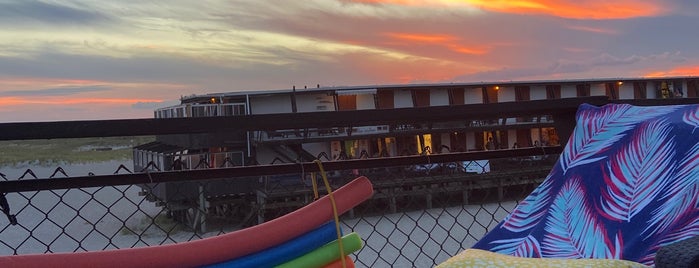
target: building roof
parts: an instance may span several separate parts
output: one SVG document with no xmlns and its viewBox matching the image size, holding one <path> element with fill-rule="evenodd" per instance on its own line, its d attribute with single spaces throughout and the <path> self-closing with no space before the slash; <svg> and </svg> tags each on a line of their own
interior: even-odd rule
<svg viewBox="0 0 699 268">
<path fill-rule="evenodd" d="M 409 89 L 432 88 L 469 88 L 487 86 L 506 86 L 529 85 L 569 84 L 592 83 L 624 82 L 645 81 L 687 80 L 688 79 L 699 79 L 699 76 L 677 76 L 673 77 L 659 77 L 603 78 L 581 79 L 538 80 L 521 80 L 474 82 L 425 83 L 405 84 L 369 85 L 353 86 L 319 86 L 310 88 L 296 89 L 292 88 L 286 89 L 264 90 L 237 91 L 221 93 L 212 93 L 197 95 L 191 95 L 182 97 L 182 102 L 190 102 L 199 99 L 207 99 L 214 98 L 256 96 L 265 95 L 288 94 L 293 92 L 297 94 L 311 93 L 334 92 L 344 91 L 351 95 L 350 91 L 360 91 L 386 89 Z"/>
</svg>

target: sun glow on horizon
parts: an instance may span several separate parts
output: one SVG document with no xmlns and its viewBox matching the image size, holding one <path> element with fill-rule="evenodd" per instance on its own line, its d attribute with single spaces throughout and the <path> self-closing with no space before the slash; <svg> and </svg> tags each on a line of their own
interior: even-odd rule
<svg viewBox="0 0 699 268">
<path fill-rule="evenodd" d="M 655 77 L 659 77 L 682 76 L 699 76 L 699 66 L 682 66 L 666 71 L 660 71 L 650 72 L 644 75 L 642 76 L 651 78 Z"/>
</svg>

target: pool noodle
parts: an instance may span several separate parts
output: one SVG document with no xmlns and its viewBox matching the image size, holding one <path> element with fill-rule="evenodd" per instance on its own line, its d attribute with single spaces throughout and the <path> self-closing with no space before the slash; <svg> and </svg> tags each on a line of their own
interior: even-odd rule
<svg viewBox="0 0 699 268">
<path fill-rule="evenodd" d="M 135 248 L 85 252 L 0 256 L 0 267 L 46 267 L 49 263 L 51 267 L 186 267 L 202 266 L 227 261 L 275 246 L 314 229 L 326 222 L 334 219 L 330 198 L 326 195 L 318 200 L 295 211 L 265 223 L 230 233 L 198 240 L 174 244 Z M 339 214 L 343 213 L 373 196 L 373 188 L 367 177 L 361 176 L 333 192 Z"/>
<path fill-rule="evenodd" d="M 353 268 L 356 266 L 355 265 L 352 259 L 348 256 L 344 256 L 345 266 L 345 267 L 342 266 L 342 259 L 339 259 L 332 262 L 322 267 L 324 268 Z"/>
<path fill-rule="evenodd" d="M 338 239 L 307 254 L 290 261 L 277 266 L 277 268 L 312 268 L 317 267 L 319 268 L 341 258 L 339 250 Z M 362 242 L 358 234 L 353 232 L 341 238 L 344 250 L 343 256 L 347 255 L 362 248 Z"/>
<path fill-rule="evenodd" d="M 337 239 L 337 235 L 335 222 L 331 221 L 312 231 L 294 239 L 268 249 L 232 260 L 204 267 L 209 268 L 221 268 L 228 267 L 245 268 L 272 267 L 289 261 L 306 254 L 320 247 Z"/>
</svg>

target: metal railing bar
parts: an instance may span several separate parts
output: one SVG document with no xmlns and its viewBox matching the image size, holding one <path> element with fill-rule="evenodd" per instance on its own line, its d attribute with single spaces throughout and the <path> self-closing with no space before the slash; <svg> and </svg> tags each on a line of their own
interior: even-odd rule
<svg viewBox="0 0 699 268">
<path fill-rule="evenodd" d="M 484 119 L 494 119 L 527 115 L 542 115 L 576 111 L 578 106 L 583 103 L 602 105 L 609 102 L 606 96 L 589 97 L 483 104 L 470 104 L 462 105 L 391 109 L 390 113 L 383 110 L 366 110 L 249 115 L 218 117 L 152 119 L 129 119 L 73 121 L 5 123 L 0 123 L 0 140 L 18 140 L 99 137 L 157 135 L 238 131 L 297 129 L 320 127 L 332 127 L 372 125 L 381 125 L 389 123 L 445 122 L 459 120 Z"/>
<path fill-rule="evenodd" d="M 234 167 L 226 168 L 154 172 L 127 174 L 105 175 L 86 176 L 54 179 L 43 179 L 21 180 L 0 181 L 0 193 L 49 190 L 109 186 L 186 181 L 239 178 L 243 177 L 315 172 L 319 171 L 317 164 L 310 162 L 298 163 Z M 422 156 L 404 156 L 324 162 L 324 168 L 326 171 L 400 166 L 422 164 L 439 163 L 528 156 L 552 154 L 559 154 L 563 149 L 559 146 L 548 146 L 546 147 L 539 147 L 456 153 L 437 154 Z"/>
</svg>

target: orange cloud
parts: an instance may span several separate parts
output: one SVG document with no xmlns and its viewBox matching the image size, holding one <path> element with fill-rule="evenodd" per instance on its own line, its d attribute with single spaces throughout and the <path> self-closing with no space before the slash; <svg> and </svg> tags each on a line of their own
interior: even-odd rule
<svg viewBox="0 0 699 268">
<path fill-rule="evenodd" d="M 699 66 L 681 66 L 668 71 L 661 71 L 651 72 L 644 75 L 644 77 L 658 77 L 681 76 L 699 76 Z"/>
<path fill-rule="evenodd" d="M 622 19 L 638 17 L 645 17 L 658 15 L 664 13 L 663 8 L 659 5 L 652 4 L 647 1 L 629 0 L 616 1 L 598 0 L 586 1 L 564 0 L 517 1 L 495 0 L 469 0 L 464 2 L 489 10 L 508 13 L 529 14 L 544 14 L 567 18 L 580 19 Z"/>
<path fill-rule="evenodd" d="M 640 17 L 656 16 L 668 12 L 658 3 L 654 3 L 650 1 L 630 0 L 611 1 L 603 0 L 589 0 L 585 1 L 565 0 L 447 0 L 439 0 L 435 1 L 423 0 L 355 0 L 353 2 L 369 4 L 388 4 L 412 6 L 452 7 L 459 6 L 474 8 L 475 7 L 490 11 L 506 13 L 527 14 L 542 14 L 566 18 L 579 19 L 622 19 Z"/>
<path fill-rule="evenodd" d="M 480 47 L 470 47 L 459 44 L 460 39 L 456 36 L 441 34 L 423 34 L 401 33 L 386 33 L 385 35 L 397 40 L 410 42 L 416 44 L 423 44 L 443 46 L 455 52 L 465 54 L 480 55 L 488 53 L 488 49 Z"/>
<path fill-rule="evenodd" d="M 453 36 L 447 35 L 432 34 L 432 35 L 421 34 L 399 33 L 388 33 L 385 35 L 398 39 L 409 41 L 428 43 L 437 43 L 452 42 L 456 40 L 457 38 Z"/>
</svg>

